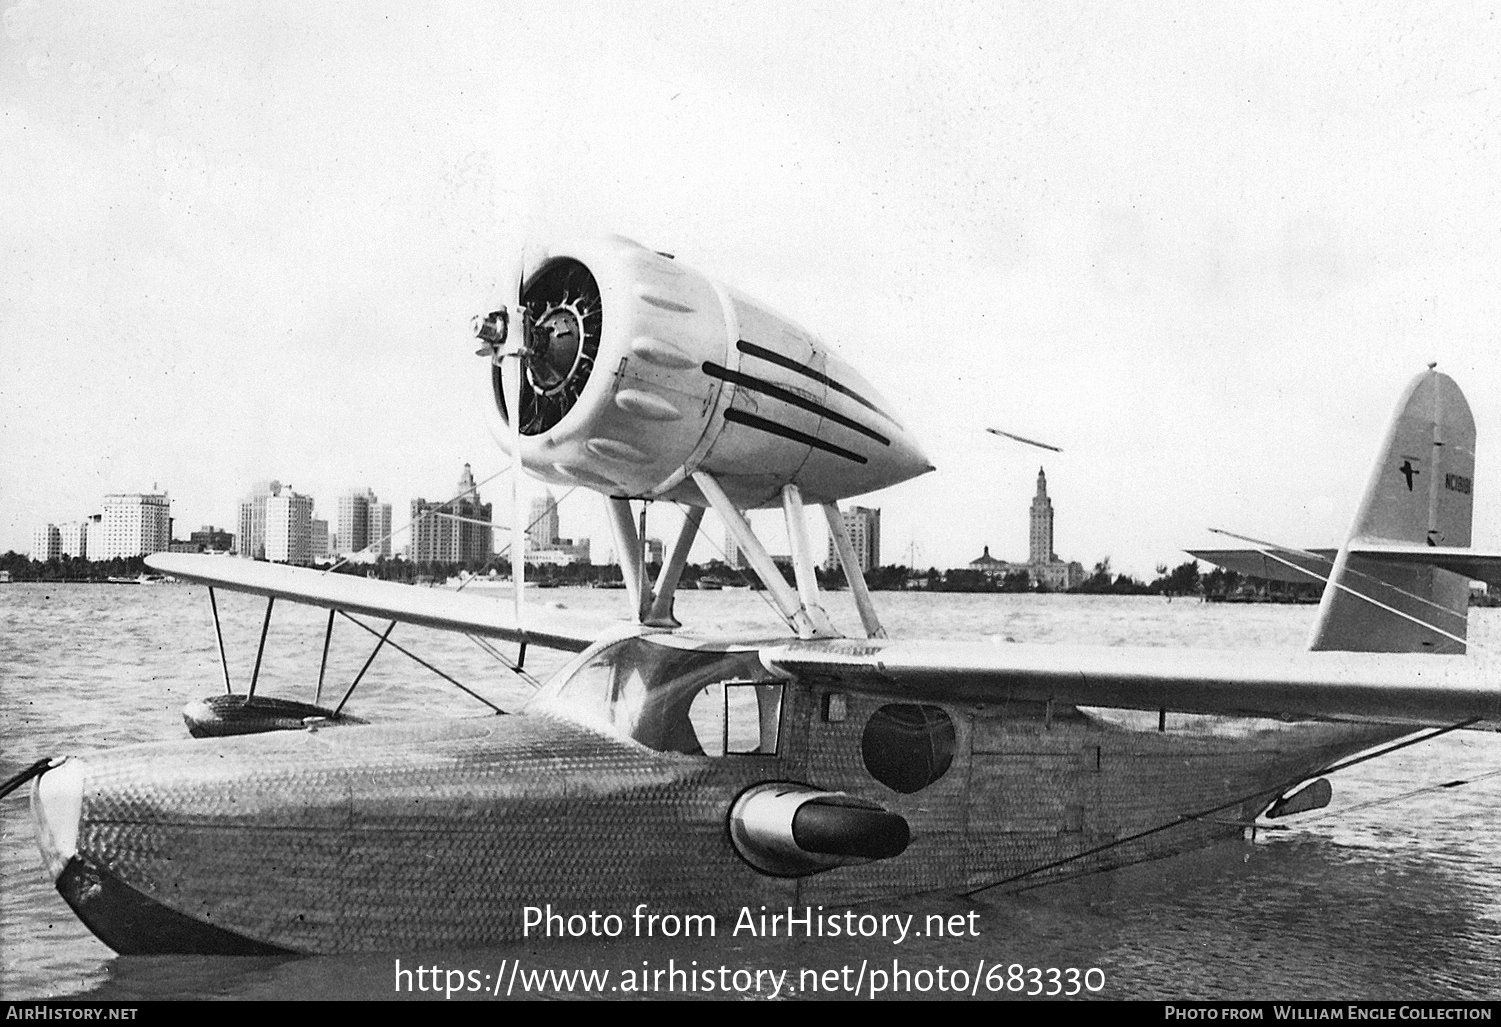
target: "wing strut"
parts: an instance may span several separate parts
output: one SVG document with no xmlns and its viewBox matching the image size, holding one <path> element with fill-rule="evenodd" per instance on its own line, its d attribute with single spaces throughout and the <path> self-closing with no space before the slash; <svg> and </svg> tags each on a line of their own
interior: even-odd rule
<svg viewBox="0 0 1501 1027">
<path fill-rule="evenodd" d="M 268 597 L 266 610 L 251 681 L 249 687 L 248 694 L 250 698 L 254 696 L 272 612 L 275 597 Z"/>
<path fill-rule="evenodd" d="M 213 587 L 209 587 L 208 592 L 213 616 L 219 655 L 227 694 L 233 694 L 222 635 L 222 631 Z"/>
<path fill-rule="evenodd" d="M 636 609 L 637 621 L 644 621 L 648 614 L 648 604 L 651 599 L 646 582 L 648 556 L 647 527 L 647 513 L 650 500 L 644 500 L 641 506 L 637 536 L 638 547 L 637 558 L 638 583 L 636 593 L 639 599 Z"/>
<path fill-rule="evenodd" d="M 335 614 L 340 611 L 330 608 L 321 660 L 318 680 L 315 692 L 314 706 L 321 702 L 321 692 L 323 685 Z"/>
<path fill-rule="evenodd" d="M 642 579 L 640 541 L 629 498 L 608 497 L 607 504 L 617 557 L 632 608 L 639 613 L 642 608 L 643 598 L 641 594 Z"/>
<path fill-rule="evenodd" d="M 800 490 L 795 484 L 783 485 L 782 494 L 783 510 L 792 554 L 795 580 L 801 608 L 809 613 L 817 623 L 819 619 L 828 624 L 828 617 L 821 605 L 811 544 L 808 536 L 805 512 Z"/>
<path fill-rule="evenodd" d="M 867 637 L 886 638 L 887 634 L 879 620 L 857 557 L 849 539 L 843 516 L 835 502 L 823 504 L 830 536 L 834 543 L 845 577 L 853 596 Z"/>
<path fill-rule="evenodd" d="M 692 478 L 726 525 L 781 615 L 800 637 L 806 639 L 838 636 L 822 607 L 815 602 L 810 606 L 805 604 L 798 591 L 789 586 L 742 513 L 737 509 L 714 477 L 702 470 L 693 472 Z M 790 516 L 788 526 L 790 536 L 799 529 Z M 801 511 L 800 495 L 796 510 Z"/>
<path fill-rule="evenodd" d="M 645 622 L 650 625 L 675 628 L 680 626 L 673 613 L 673 601 L 681 574 L 698 533 L 704 512 L 703 507 L 691 506 L 686 509 L 684 523 L 670 553 L 665 560 L 654 585 L 650 610 Z"/>
</svg>

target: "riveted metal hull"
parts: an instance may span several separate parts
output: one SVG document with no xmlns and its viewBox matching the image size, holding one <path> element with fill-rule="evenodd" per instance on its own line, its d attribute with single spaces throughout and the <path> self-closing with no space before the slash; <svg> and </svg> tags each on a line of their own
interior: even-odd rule
<svg viewBox="0 0 1501 1027">
<path fill-rule="evenodd" d="M 1393 734 L 1389 728 L 1176 718 L 1171 729 L 1064 709 L 951 708 L 958 731 L 954 762 L 938 781 L 912 795 L 899 794 L 872 779 L 861 758 L 860 735 L 882 698 L 854 695 L 843 722 L 823 721 L 824 688 L 791 687 L 784 716 L 784 751 L 778 756 L 697 757 L 661 753 L 548 716 L 528 715 L 300 732 L 116 750 L 79 760 L 82 793 L 75 852 L 51 853 L 65 897 L 102 939 L 121 952 L 339 952 L 474 947 L 523 937 L 524 908 L 550 904 L 556 912 L 629 915 L 641 903 L 651 912 L 717 916 L 724 933 L 741 907 L 853 903 L 926 891 L 961 891 L 1002 882 L 1021 887 L 1183 851 L 1235 835 L 1289 782 Z M 767 780 L 797 780 L 871 799 L 911 824 L 912 843 L 898 856 L 791 880 L 761 874 L 736 854 L 727 829 L 729 809 L 746 787 Z"/>
<path fill-rule="evenodd" d="M 76 857 L 165 908 L 258 944 L 294 951 L 321 953 L 403 947 L 464 947 L 522 936 L 523 907 L 548 903 L 559 909 L 627 912 L 638 901 L 681 913 L 715 907 L 727 886 L 750 901 L 787 900 L 791 885 L 759 876 L 738 858 L 728 840 L 724 814 L 727 797 L 761 775 L 755 766 L 658 754 L 541 716 L 436 722 L 400 728 L 351 728 L 119 750 L 86 760 Z M 134 943 L 117 932 L 103 939 L 122 951 L 201 951 L 190 938 L 178 948 L 152 935 Z M 74 906 L 92 927 L 87 904 Z"/>
<path fill-rule="evenodd" d="M 1014 890 L 1167 856 L 1238 837 L 1279 793 L 1339 759 L 1406 733 L 1403 728 L 1304 721 L 1293 722 L 1172 714 L 1159 732 L 1157 715 L 1122 711 L 1085 711 L 1036 703 L 951 707 L 958 733 L 954 762 L 935 784 L 907 796 L 874 783 L 862 758 L 860 736 L 872 713 L 892 698 L 845 691 L 837 684 L 819 684 L 800 709 L 805 725 L 791 734 L 804 740 L 797 759 L 805 777 L 823 787 L 868 796 L 909 821 L 913 840 L 902 857 L 805 878 L 801 898 L 818 902 L 858 902 L 877 896 L 938 890 L 963 891 L 997 885 Z M 845 721 L 831 724 L 820 716 L 830 694 L 844 695 L 848 711 Z"/>
</svg>

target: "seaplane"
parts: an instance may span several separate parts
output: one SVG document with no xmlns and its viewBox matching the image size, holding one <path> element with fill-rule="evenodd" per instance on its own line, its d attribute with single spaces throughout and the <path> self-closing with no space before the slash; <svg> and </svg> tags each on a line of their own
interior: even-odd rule
<svg viewBox="0 0 1501 1027">
<path fill-rule="evenodd" d="M 119 953 L 302 954 L 470 948 L 523 938 L 526 908 L 546 903 L 564 915 L 630 907 L 727 914 L 744 907 L 844 907 L 930 892 L 966 895 L 1091 875 L 1241 836 L 1248 826 L 1327 805 L 1331 775 L 1355 761 L 1452 730 L 1501 727 L 1501 686 L 1486 661 L 1465 651 L 1470 580 L 1501 582 L 1501 555 L 1470 548 L 1475 425 L 1456 382 L 1430 366 L 1403 393 L 1348 539 L 1332 556 L 1260 546 L 1216 558 L 1273 562 L 1327 582 L 1307 651 L 1253 653 L 888 638 L 844 528 L 840 502 L 929 472 L 929 458 L 885 398 L 817 336 L 758 301 L 637 243 L 612 235 L 531 253 L 494 309 L 474 321 L 493 432 L 529 476 L 602 494 L 623 567 L 628 617 L 605 621 L 524 601 L 524 516 L 513 517 L 513 600 L 220 557 L 158 553 L 152 571 L 210 587 L 285 601 L 469 634 L 496 646 L 549 647 L 572 655 L 523 707 L 464 718 L 366 724 L 341 710 L 235 693 L 200 702 L 186 713 L 194 738 L 40 760 L 27 775 L 42 857 L 63 898 L 98 937 Z M 759 637 L 706 637 L 677 622 L 673 595 L 706 509 L 722 518 L 765 588 L 783 624 Z M 815 579 L 808 506 L 824 515 L 859 614 L 858 636 L 834 628 Z M 649 581 L 636 511 L 646 501 L 681 505 L 684 527 Z M 746 514 L 779 509 L 791 540 L 794 574 L 784 579 Z"/>
</svg>

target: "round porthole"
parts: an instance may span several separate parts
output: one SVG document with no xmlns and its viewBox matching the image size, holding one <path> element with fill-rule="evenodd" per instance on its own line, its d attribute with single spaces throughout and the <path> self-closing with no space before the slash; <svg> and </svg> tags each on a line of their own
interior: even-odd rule
<svg viewBox="0 0 1501 1027">
<path fill-rule="evenodd" d="M 945 710 L 938 706 L 925 704 L 888 704 L 878 709 L 865 726 L 861 747 L 864 765 L 873 777 L 895 791 L 906 794 L 914 793 L 938 781 L 948 770 L 952 762 L 956 741 L 956 727 Z"/>
</svg>

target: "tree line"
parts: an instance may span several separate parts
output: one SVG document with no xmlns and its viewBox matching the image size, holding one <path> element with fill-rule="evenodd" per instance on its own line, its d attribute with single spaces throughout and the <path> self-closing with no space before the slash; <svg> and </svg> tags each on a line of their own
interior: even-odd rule
<svg viewBox="0 0 1501 1027">
<path fill-rule="evenodd" d="M 0 556 L 0 571 L 9 572 L 12 581 L 63 582 L 103 582 L 112 577 L 136 578 L 149 571 L 142 556 L 113 558 L 108 560 L 92 561 L 80 557 L 64 556 L 44 561 L 35 561 L 26 556 L 10 551 Z"/>
<path fill-rule="evenodd" d="M 1078 594 L 1194 596 L 1229 599 L 1250 590 L 1266 590 L 1266 583 L 1218 568 L 1201 575 L 1197 561 L 1189 560 L 1171 569 L 1159 565 L 1156 577 L 1147 583 L 1125 573 L 1114 573 L 1108 556 L 1098 563 L 1080 585 L 1066 591 Z M 971 568 L 921 569 L 889 564 L 866 571 L 866 582 L 871 591 L 921 591 L 991 593 L 1049 592 L 1022 569 L 997 577 Z M 510 577 L 510 561 L 503 557 L 461 562 L 412 561 L 398 556 L 367 562 L 316 565 L 340 573 L 418 584 L 439 584 L 464 574 L 486 577 Z M 0 556 L 0 571 L 8 571 L 13 581 L 64 582 L 101 582 L 113 578 L 134 578 L 150 572 L 141 556 L 96 561 L 66 556 L 39 562 L 12 551 Z M 609 585 L 623 581 L 619 564 L 527 565 L 527 578 L 545 585 L 574 586 Z M 703 564 L 685 565 L 680 584 L 686 588 L 746 585 L 758 589 L 762 585 L 752 568 L 734 568 L 716 559 Z M 1322 587 L 1317 581 L 1304 585 L 1278 585 L 1274 589 L 1279 595 L 1317 597 Z M 816 569 L 820 586 L 829 590 L 846 587 L 843 571 Z M 661 566 L 652 562 L 647 568 L 648 579 L 653 581 Z M 789 584 L 795 584 L 792 568 L 783 565 L 782 572 Z"/>
</svg>

